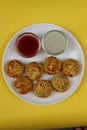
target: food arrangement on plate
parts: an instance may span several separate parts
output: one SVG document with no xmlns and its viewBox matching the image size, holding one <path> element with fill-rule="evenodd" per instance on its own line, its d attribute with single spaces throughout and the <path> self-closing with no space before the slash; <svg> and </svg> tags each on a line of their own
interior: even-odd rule
<svg viewBox="0 0 87 130">
<path fill-rule="evenodd" d="M 63 62 L 61 62 L 61 60 L 53 56 L 50 56 L 45 59 L 43 63 L 35 62 L 31 62 L 29 63 L 25 66 L 24 64 L 17 60 L 14 60 L 10 61 L 6 67 L 6 71 L 9 76 L 13 78 L 17 78 L 14 82 L 14 87 L 18 92 L 22 94 L 26 94 L 32 91 L 39 97 L 46 97 L 50 96 L 52 92 L 54 89 L 59 92 L 63 92 L 67 90 L 70 86 L 68 76 L 72 76 L 70 77 L 76 76 L 79 72 L 79 62 L 74 59 L 67 59 Z M 50 75 L 53 75 L 52 79 L 49 80 L 51 81 L 43 80 L 45 79 L 40 79 L 44 73 L 46 73 Z M 25 76 L 23 75 L 24 73 L 25 75 Z M 36 81 L 35 83 L 33 82 Z"/>
<path fill-rule="evenodd" d="M 12 38 L 7 45 L 5 50 L 4 53 L 2 63 L 2 69 L 3 75 L 8 86 L 13 93 L 21 99 L 29 103 L 37 104 L 42 105 L 47 105 L 57 103 L 67 98 L 68 97 L 76 90 L 80 83 L 83 75 L 84 69 L 84 58 L 83 53 L 79 44 L 77 40 L 67 31 L 65 29 L 55 25 L 51 24 L 36 24 L 27 27 L 21 30 L 12 37 Z"/>
<path fill-rule="evenodd" d="M 62 32 L 54 30 L 49 32 L 48 32 L 44 38 L 43 43 L 49 52 L 53 54 L 54 52 L 54 56 L 50 56 L 45 59 L 43 59 L 43 63 L 32 61 L 34 62 L 29 62 L 26 66 L 18 60 L 14 60 L 10 61 L 6 67 L 6 71 L 9 76 L 13 78 L 17 78 L 14 82 L 14 87 L 17 91 L 18 92 L 22 94 L 26 94 L 30 92 L 31 91 L 33 91 L 36 96 L 45 98 L 50 96 L 53 90 L 55 90 L 59 92 L 63 92 L 69 89 L 70 86 L 68 76 L 76 76 L 79 72 L 79 62 L 74 59 L 69 58 L 62 62 L 59 58 L 55 57 L 55 54 L 56 56 L 58 52 L 59 54 L 61 49 L 61 54 L 64 50 L 65 44 L 66 43 L 65 36 Z M 30 33 L 24 33 L 20 35 L 17 39 L 15 44 L 20 55 L 27 58 L 35 56 L 36 53 L 37 55 L 38 47 L 40 51 L 41 46 L 41 44 L 39 48 L 39 43 L 38 37 L 34 34 L 29 32 Z M 52 79 L 50 79 L 50 81 L 42 79 L 40 79 L 44 73 L 47 73 L 49 75 L 53 75 Z M 35 44 L 38 45 L 38 46 L 35 46 Z M 51 42 L 51 46 L 50 44 Z M 33 45 L 34 43 L 34 47 Z M 59 49 L 59 53 L 58 51 Z M 34 48 L 35 47 L 37 48 Z"/>
</svg>

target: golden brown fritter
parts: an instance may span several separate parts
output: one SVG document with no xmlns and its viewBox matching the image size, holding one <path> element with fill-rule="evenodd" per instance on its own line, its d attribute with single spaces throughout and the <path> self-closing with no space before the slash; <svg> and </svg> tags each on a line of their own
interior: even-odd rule
<svg viewBox="0 0 87 130">
<path fill-rule="evenodd" d="M 16 78 L 20 77 L 24 72 L 25 71 L 25 67 L 20 61 L 16 60 L 12 60 L 7 64 L 6 69 L 7 74 L 11 77 Z"/>
<path fill-rule="evenodd" d="M 67 77 L 68 76 L 66 76 L 62 74 L 56 74 L 58 75 L 54 75 L 51 82 L 52 82 L 53 88 L 58 91 L 61 92 L 63 92 L 67 90 L 68 88 L 69 90 L 69 81 Z"/>
<path fill-rule="evenodd" d="M 33 79 L 33 81 L 38 79 L 41 78 L 41 77 L 43 73 L 43 65 L 41 63 L 35 62 L 29 62 L 31 63 L 27 64 L 26 69 L 26 74 L 32 81 Z"/>
<path fill-rule="evenodd" d="M 45 80 L 39 80 L 34 84 L 33 89 L 34 94 L 38 96 L 39 97 L 43 97 L 43 98 L 47 97 L 51 95 L 53 89 L 51 83 L 49 81 Z"/>
<path fill-rule="evenodd" d="M 44 61 L 43 66 L 44 64 L 44 71 L 51 75 L 57 74 L 60 70 L 61 68 L 61 61 L 55 57 L 51 56 L 49 57 L 47 57 Z"/>
<path fill-rule="evenodd" d="M 62 67 L 62 72 L 66 75 L 71 77 L 76 76 L 79 72 L 79 64 L 77 60 L 73 59 L 67 59 L 63 62 Z"/>
<path fill-rule="evenodd" d="M 22 77 L 17 78 L 14 83 L 14 87 L 17 91 L 18 92 L 22 94 L 26 94 L 30 92 L 31 90 L 32 92 L 32 87 L 33 85 L 31 81 L 28 77 L 24 76 L 20 76 Z"/>
</svg>

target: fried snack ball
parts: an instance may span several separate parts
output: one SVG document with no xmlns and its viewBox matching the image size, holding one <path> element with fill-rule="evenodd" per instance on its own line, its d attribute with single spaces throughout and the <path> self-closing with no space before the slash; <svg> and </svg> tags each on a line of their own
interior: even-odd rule
<svg viewBox="0 0 87 130">
<path fill-rule="evenodd" d="M 27 64 L 26 69 L 26 74 L 32 81 L 33 79 L 33 81 L 38 79 L 41 78 L 41 77 L 43 73 L 43 65 L 41 63 L 37 62 L 29 62 L 31 63 Z"/>
<path fill-rule="evenodd" d="M 51 94 L 53 89 L 51 83 L 49 81 L 45 80 L 38 80 L 34 85 L 33 87 L 33 91 L 36 96 L 46 98 L 44 97 L 49 97 Z"/>
<path fill-rule="evenodd" d="M 44 71 L 51 75 L 57 74 L 60 70 L 61 68 L 61 61 L 55 57 L 51 56 L 49 57 L 47 57 L 44 61 L 43 66 L 44 64 Z"/>
<path fill-rule="evenodd" d="M 25 66 L 18 60 L 12 60 L 7 64 L 6 69 L 6 71 L 9 76 L 13 78 L 17 78 L 21 76 L 24 72 L 25 70 Z"/>
<path fill-rule="evenodd" d="M 62 72 L 66 75 L 71 77 L 76 76 L 79 72 L 79 64 L 77 60 L 69 58 L 70 59 L 67 59 L 63 62 L 62 67 Z"/>
<path fill-rule="evenodd" d="M 51 82 L 52 82 L 53 87 L 56 91 L 63 92 L 67 90 L 67 88 L 68 90 L 70 86 L 69 85 L 69 81 L 67 77 L 68 76 L 66 76 L 62 74 L 56 74 L 58 75 L 54 75 Z"/>
<path fill-rule="evenodd" d="M 22 76 L 18 78 L 14 81 L 14 87 L 17 91 L 18 92 L 21 94 L 26 94 L 30 92 L 31 90 L 32 92 L 32 86 L 33 86 L 32 82 L 29 78 L 25 76 Z"/>
</svg>

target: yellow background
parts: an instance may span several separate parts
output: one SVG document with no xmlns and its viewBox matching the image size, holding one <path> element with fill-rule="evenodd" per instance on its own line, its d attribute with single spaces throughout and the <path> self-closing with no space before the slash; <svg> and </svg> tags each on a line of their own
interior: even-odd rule
<svg viewBox="0 0 87 130">
<path fill-rule="evenodd" d="M 54 105 L 46 106 L 38 106 L 29 104 L 22 101 L 15 96 L 9 89 L 6 84 L 2 75 L 2 58 L 4 50 L 7 44 L 10 39 L 16 32 L 25 27 L 32 24 L 39 23 L 52 23 L 63 27 L 72 33 L 78 40 L 79 41 L 84 53 L 85 59 L 86 62 L 87 58 L 87 7 L 87 0 L 35 0 L 0 0 L 0 130 L 5 130 L 3 129 L 10 130 L 35 129 L 42 129 L 58 128 L 65 127 L 80 126 L 87 125 L 87 72 L 87 65 L 85 65 L 85 72 L 81 83 L 77 90 L 70 97 L 64 101 L 60 103 Z"/>
</svg>

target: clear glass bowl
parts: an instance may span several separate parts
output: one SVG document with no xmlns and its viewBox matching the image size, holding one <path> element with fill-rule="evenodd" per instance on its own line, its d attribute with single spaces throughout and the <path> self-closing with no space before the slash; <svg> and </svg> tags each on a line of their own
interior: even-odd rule
<svg viewBox="0 0 87 130">
<path fill-rule="evenodd" d="M 24 32 L 26 33 L 23 33 L 17 37 L 16 42 L 16 46 L 18 53 L 22 56 L 27 58 L 35 56 L 39 51 L 41 47 L 41 44 L 39 38 L 37 37 L 38 36 L 33 33 L 29 32 Z"/>
<path fill-rule="evenodd" d="M 48 53 L 53 55 L 57 55 L 63 53 L 66 48 L 68 41 L 65 35 L 62 31 L 56 30 L 52 30 L 50 31 L 49 31 L 43 36 L 42 41 L 42 46 L 44 50 Z"/>
</svg>

